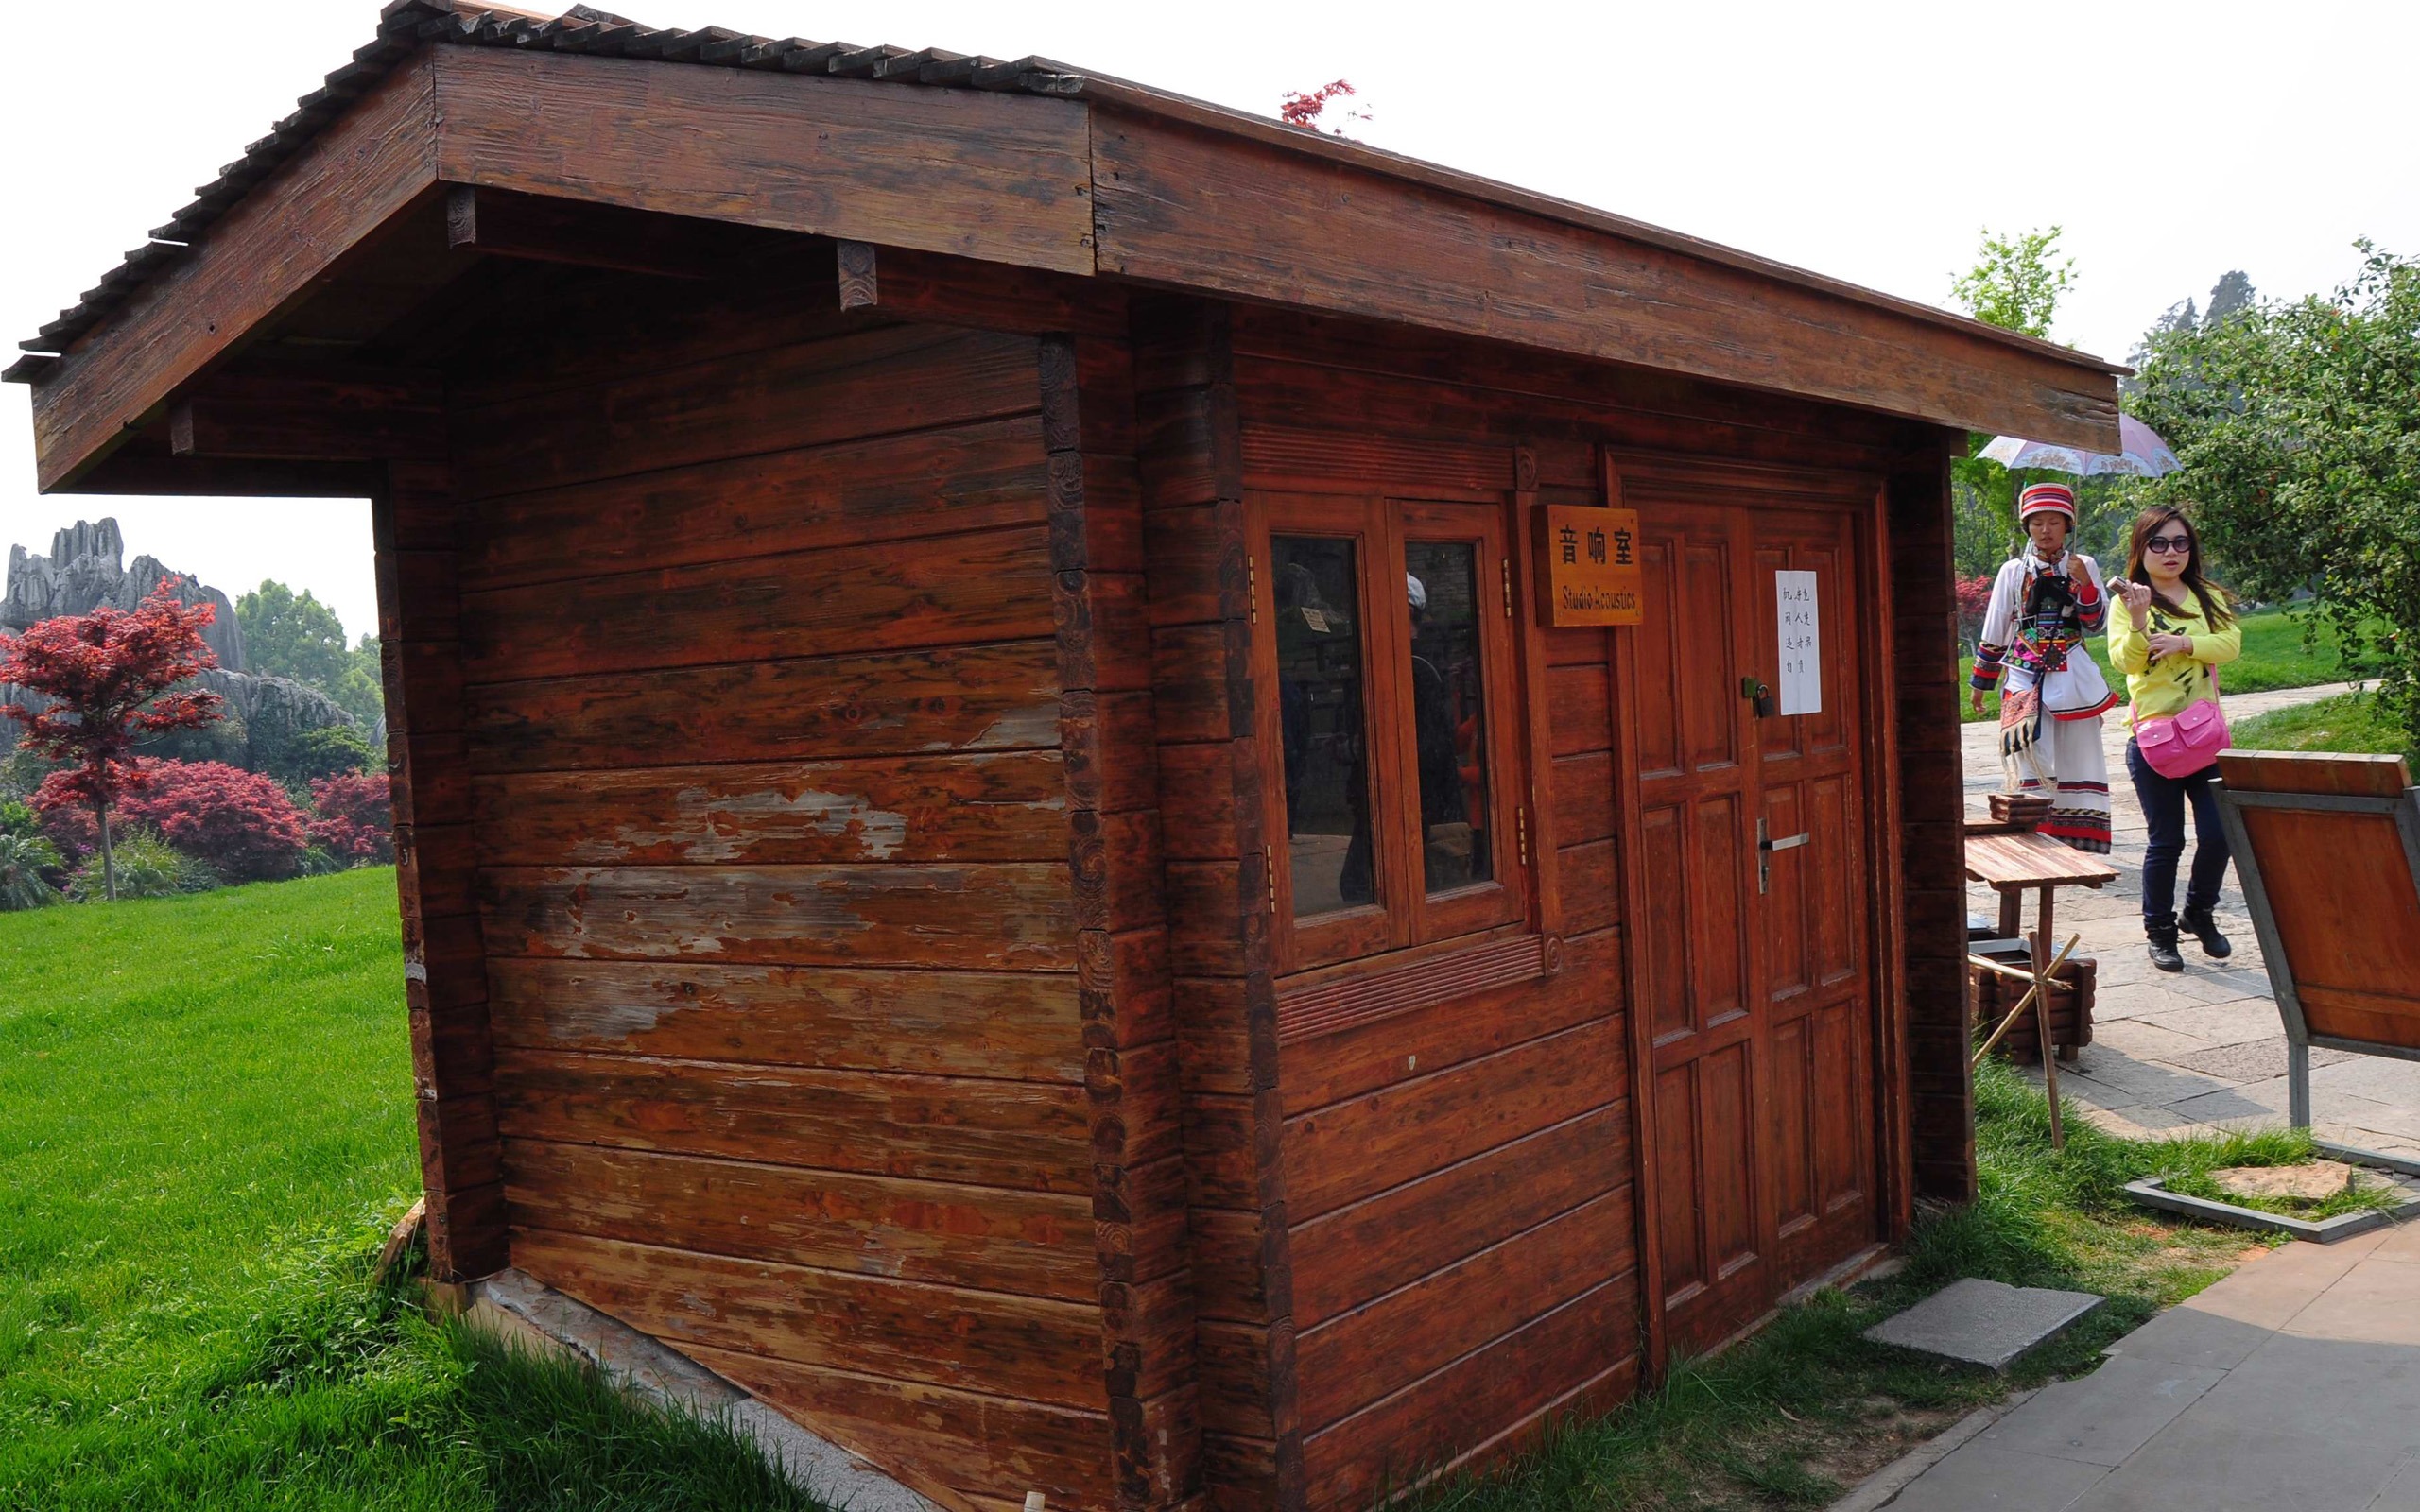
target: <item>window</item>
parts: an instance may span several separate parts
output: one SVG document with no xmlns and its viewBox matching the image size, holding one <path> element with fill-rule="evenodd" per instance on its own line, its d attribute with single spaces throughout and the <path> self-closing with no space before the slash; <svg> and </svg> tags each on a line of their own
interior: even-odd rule
<svg viewBox="0 0 2420 1512">
<path fill-rule="evenodd" d="M 1266 789 L 1270 799 L 1281 970 L 1304 969 L 1518 923 L 1526 915 L 1526 846 L 1513 701 L 1512 594 L 1501 507 L 1300 495 L 1253 495 L 1263 629 L 1255 637 Z"/>
</svg>

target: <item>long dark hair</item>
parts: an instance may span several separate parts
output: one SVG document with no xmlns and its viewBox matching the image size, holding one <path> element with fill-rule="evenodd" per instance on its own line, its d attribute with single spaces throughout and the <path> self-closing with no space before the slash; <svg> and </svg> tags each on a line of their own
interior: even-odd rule
<svg viewBox="0 0 2420 1512">
<path fill-rule="evenodd" d="M 2138 584 L 2152 586 L 2144 566 L 2146 542 L 2170 523 L 2183 526 L 2191 544 L 2181 579 L 2197 597 L 2204 621 L 2212 630 L 2223 628 L 2234 622 L 2232 592 L 2204 576 L 2198 533 L 2181 506 L 2168 505 L 2146 508 L 2134 522 L 2129 548 L 2126 577 Z"/>
</svg>

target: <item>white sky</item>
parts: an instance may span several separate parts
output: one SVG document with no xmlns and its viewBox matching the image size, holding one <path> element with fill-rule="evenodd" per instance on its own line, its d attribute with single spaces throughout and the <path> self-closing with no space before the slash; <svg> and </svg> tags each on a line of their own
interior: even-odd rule
<svg viewBox="0 0 2420 1512">
<path fill-rule="evenodd" d="M 2256 6 L 2152 3 L 1879 4 L 1325 4 L 1230 0 L 1213 6 L 932 0 L 842 6 L 796 0 L 614 0 L 645 22 L 1018 57 L 1032 53 L 1245 109 L 1272 112 L 1283 92 L 1348 77 L 1374 116 L 1357 134 L 1374 144 L 1601 207 L 1913 299 L 1945 303 L 1950 277 L 1971 261 L 1979 232 L 2062 225 L 2081 275 L 2054 335 L 2117 360 L 2161 310 L 2240 266 L 2268 296 L 2325 291 L 2350 276 L 2361 234 L 2405 255 L 2420 251 L 2420 130 L 2413 128 L 2412 60 L 2420 57 L 2420 6 L 2402 0 Z M 233 9 L 179 0 L 9 1 L 0 90 L 14 126 L 0 181 L 11 226 L 0 242 L 0 330 L 12 345 L 54 316 L 373 32 L 378 0 L 251 0 Z M 46 551 L 51 531 L 79 516 L 116 515 L 130 544 L 235 593 L 271 576 L 331 601 L 352 632 L 375 627 L 366 507 L 358 503 L 41 498 L 35 494 L 24 388 L 0 396 L 0 541 Z"/>
</svg>

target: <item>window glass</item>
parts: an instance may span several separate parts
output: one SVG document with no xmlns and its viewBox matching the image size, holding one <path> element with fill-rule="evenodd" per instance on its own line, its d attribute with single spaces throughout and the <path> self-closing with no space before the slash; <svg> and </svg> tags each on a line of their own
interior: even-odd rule
<svg viewBox="0 0 2420 1512">
<path fill-rule="evenodd" d="M 1481 608 L 1478 546 L 1468 541 L 1409 541 L 1405 547 L 1409 614 L 1409 696 L 1415 736 L 1426 889 L 1433 895 L 1492 878 L 1479 615 Z"/>
<path fill-rule="evenodd" d="M 1293 914 L 1302 919 L 1375 902 L 1369 807 L 1370 781 L 1356 541 L 1345 539 L 1280 536 L 1271 538 L 1279 694 Z"/>
</svg>

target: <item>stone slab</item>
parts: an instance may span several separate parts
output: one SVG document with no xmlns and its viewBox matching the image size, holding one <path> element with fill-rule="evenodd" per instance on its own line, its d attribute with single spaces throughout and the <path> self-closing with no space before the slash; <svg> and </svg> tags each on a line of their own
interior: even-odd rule
<svg viewBox="0 0 2420 1512">
<path fill-rule="evenodd" d="M 2282 1034 L 2267 1039 L 2161 1057 L 2171 1065 L 2229 1082 L 2241 1083 L 2283 1076 L 2288 1074 L 2288 1042 Z M 2311 1049 L 2311 1063 L 2314 1070 L 2356 1058 L 2351 1053 L 2321 1046 Z"/>
<path fill-rule="evenodd" d="M 1912 1307 L 1866 1330 L 1865 1337 L 1881 1343 L 2004 1371 L 2020 1355 L 2047 1341 L 2102 1304 L 2104 1297 L 2091 1294 L 2035 1288 L 2018 1288 L 1985 1280 L 1970 1279 L 1959 1280 Z"/>
<path fill-rule="evenodd" d="M 2087 1057 L 2094 1051 L 2118 1054 L 2135 1060 L 2158 1060 L 2192 1069 L 2191 1063 L 2185 1057 L 2210 1048 L 2204 1041 L 2130 1018 L 2102 1021 L 2096 1005 L 2095 1044 L 2087 1049 Z"/>
<path fill-rule="evenodd" d="M 2111 1358 L 2091 1375 L 2054 1383 L 1983 1434 L 1981 1441 L 1999 1448 L 2116 1469 L 2225 1376 L 2225 1370 L 2123 1354 Z"/>
<path fill-rule="evenodd" d="M 2235 1044 L 2274 1037 L 2281 1032 L 2282 1022 L 2274 1000 L 2260 998 L 2214 1003 L 2199 1002 L 2137 1016 L 2147 1022 L 2216 1044 Z M 2167 993 L 2171 998 L 2180 994 Z"/>
</svg>

